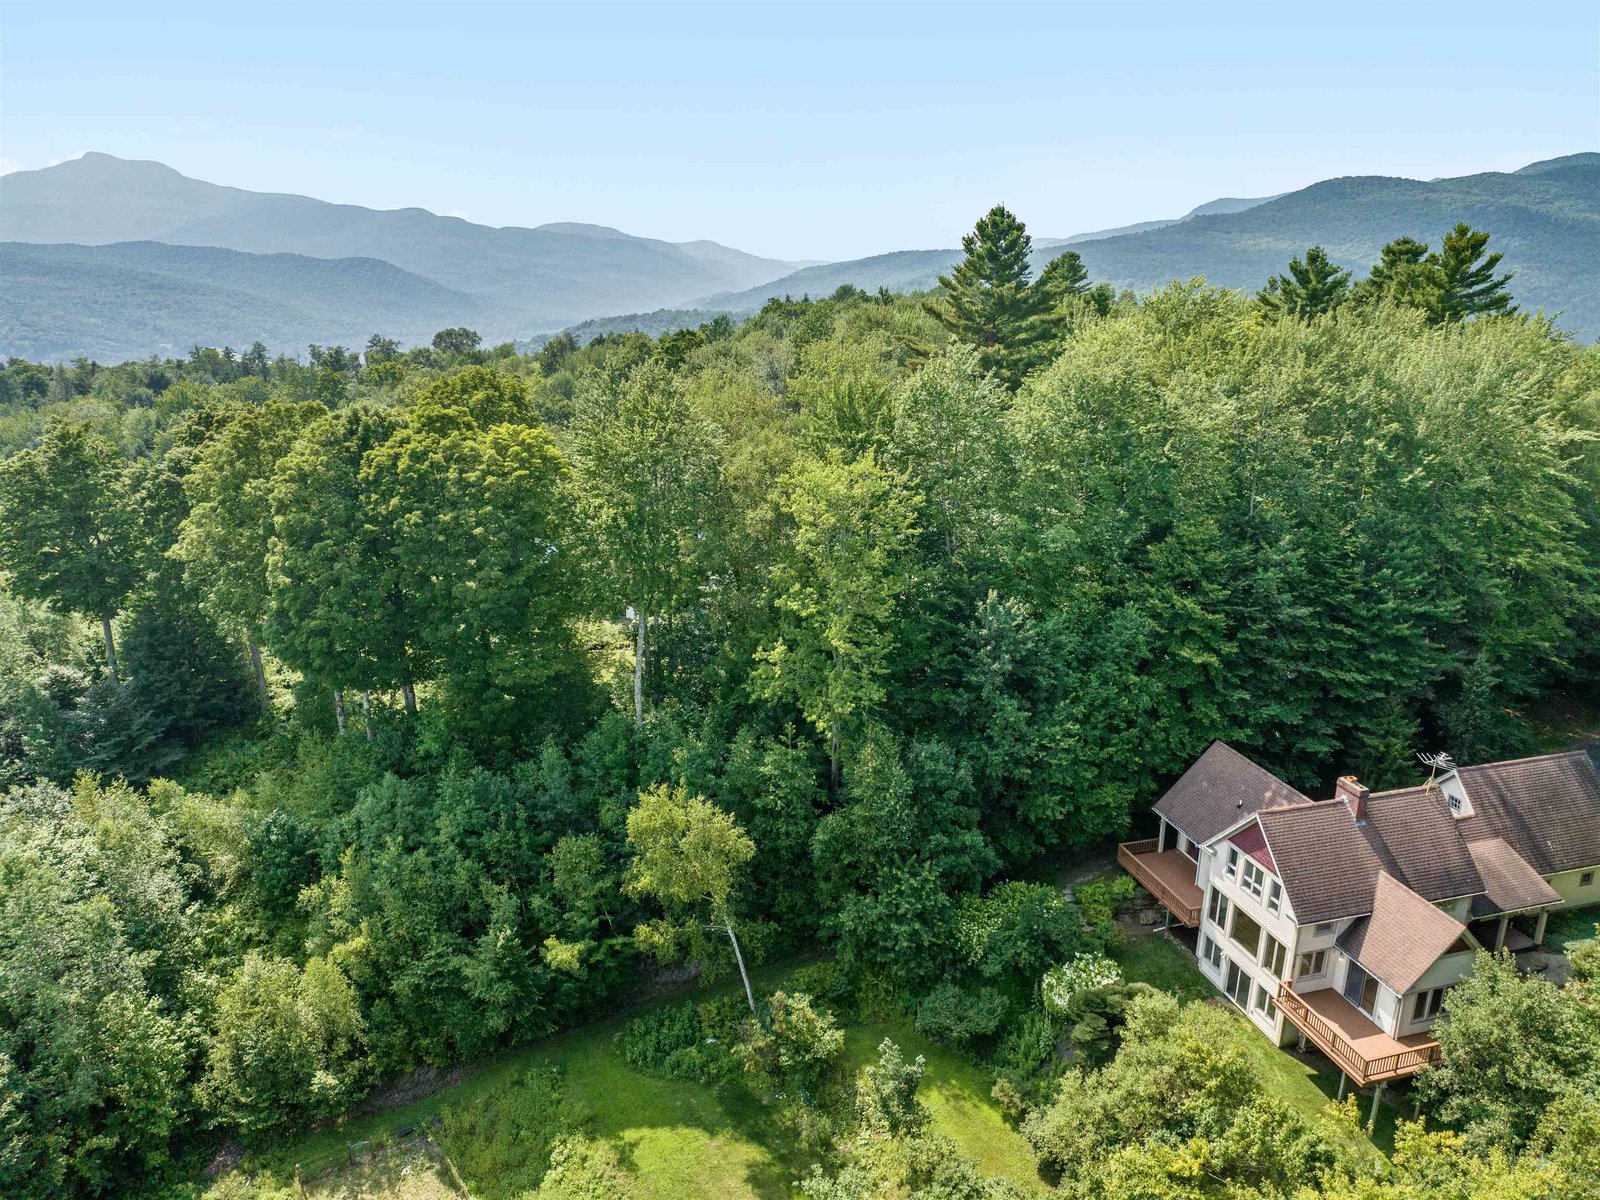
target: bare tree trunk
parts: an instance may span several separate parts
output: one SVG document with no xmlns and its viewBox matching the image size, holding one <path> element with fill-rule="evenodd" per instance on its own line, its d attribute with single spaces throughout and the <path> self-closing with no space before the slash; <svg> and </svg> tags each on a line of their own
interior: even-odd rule
<svg viewBox="0 0 1600 1200">
<path fill-rule="evenodd" d="M 407 663 L 403 680 L 402 687 L 405 708 L 408 714 L 414 716 L 417 712 L 417 703 L 414 683 Z"/>
<path fill-rule="evenodd" d="M 107 657 L 108 670 L 112 683 L 121 684 L 120 675 L 113 637 L 110 617 L 102 616 L 101 623 L 104 645 Z"/>
<path fill-rule="evenodd" d="M 345 731 L 346 725 L 346 715 L 342 690 L 336 689 L 333 692 L 333 701 L 338 733 L 342 735 Z"/>
<path fill-rule="evenodd" d="M 362 691 L 362 700 L 363 715 L 366 739 L 370 741 L 374 740 L 374 732 L 371 725 L 370 712 L 371 708 L 369 691 Z"/>
<path fill-rule="evenodd" d="M 636 651 L 634 671 L 634 701 L 636 729 L 642 730 L 644 710 L 643 697 L 643 676 L 646 653 L 646 627 L 643 609 L 640 605 L 635 607 L 636 641 Z"/>
<path fill-rule="evenodd" d="M 731 921 L 724 921 L 724 927 L 732 944 L 746 995 L 748 1005 L 753 1016 L 757 1014 L 753 993 L 741 947 L 732 925 Z"/>
<path fill-rule="evenodd" d="M 260 646 L 253 635 L 247 638 L 247 645 L 258 688 L 259 695 L 263 711 L 270 710 L 270 696 L 264 668 Z"/>
</svg>

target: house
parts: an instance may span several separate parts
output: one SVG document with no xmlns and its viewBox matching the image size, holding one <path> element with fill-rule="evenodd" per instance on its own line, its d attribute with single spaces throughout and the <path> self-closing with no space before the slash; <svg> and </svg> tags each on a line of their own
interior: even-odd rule
<svg viewBox="0 0 1600 1200">
<path fill-rule="evenodd" d="M 1158 837 L 1120 845 L 1117 859 L 1184 925 L 1195 930 L 1195 951 L 1202 972 L 1275 1043 L 1314 1044 L 1361 1087 L 1411 1075 L 1439 1055 L 1429 1029 L 1446 1003 L 1447 990 L 1469 973 L 1477 948 L 1523 950 L 1542 942 L 1547 914 L 1554 909 L 1600 903 L 1600 745 L 1527 759 L 1450 770 L 1422 785 L 1374 793 L 1347 775 L 1330 800 L 1314 801 L 1219 740 L 1157 801 Z"/>
</svg>

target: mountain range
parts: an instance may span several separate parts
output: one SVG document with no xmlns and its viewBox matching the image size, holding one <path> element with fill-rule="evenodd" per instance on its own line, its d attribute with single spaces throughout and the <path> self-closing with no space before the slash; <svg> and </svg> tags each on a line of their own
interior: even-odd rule
<svg viewBox="0 0 1600 1200">
<path fill-rule="evenodd" d="M 1600 153 L 1588 152 L 1532 164 L 1514 173 L 1489 173 L 1427 181 L 1378 176 L 1332 178 L 1294 192 L 1258 200 L 1222 200 L 1201 206 L 1182 218 L 1065 239 L 1036 238 L 1033 262 L 1038 269 L 1068 246 L 1082 257 L 1092 279 L 1139 291 L 1199 275 L 1220 286 L 1255 290 L 1310 245 L 1322 244 L 1332 261 L 1363 275 L 1386 242 L 1405 234 L 1436 247 L 1444 233 L 1461 220 L 1493 234 L 1492 249 L 1505 252 L 1504 266 L 1517 272 L 1511 287 L 1521 306 L 1561 314 L 1560 326 L 1589 340 L 1600 334 Z M 866 289 L 920 290 L 932 287 L 962 256 L 958 249 L 901 252 L 807 268 L 747 290 L 716 295 L 696 307 L 735 312 L 751 311 L 772 296 L 821 296 L 847 283 Z"/>
<path fill-rule="evenodd" d="M 93 153 L 52 167 L 0 176 L 0 352 L 49 361 L 83 354 L 103 360 L 184 352 L 193 344 L 267 345 L 291 353 L 312 342 L 358 345 L 374 332 L 417 343 L 439 328 L 468 323 L 494 342 L 576 326 L 582 332 L 697 324 L 714 312 L 750 313 L 772 296 L 825 295 L 843 284 L 903 291 L 927 289 L 961 257 L 957 249 L 903 250 L 840 263 L 794 263 L 757 256 L 711 241 L 673 243 L 580 223 L 494 228 L 418 209 L 378 210 L 286 194 L 253 192 L 192 179 L 162 164 Z M 1492 231 L 1521 306 L 1561 313 L 1560 325 L 1585 339 L 1600 333 L 1600 154 L 1583 152 L 1519 169 L 1428 181 L 1377 176 L 1330 179 L 1278 197 L 1214 200 L 1178 217 L 1034 242 L 1037 267 L 1069 246 L 1083 257 L 1093 279 L 1138 290 L 1201 274 L 1214 284 L 1253 290 L 1311 244 L 1322 244 L 1335 262 L 1363 273 L 1385 242 L 1404 233 L 1433 244 L 1459 220 Z"/>
</svg>

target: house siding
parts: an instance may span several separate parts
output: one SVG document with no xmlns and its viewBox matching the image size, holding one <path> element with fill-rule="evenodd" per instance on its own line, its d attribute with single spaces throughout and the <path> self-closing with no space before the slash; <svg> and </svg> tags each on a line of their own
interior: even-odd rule
<svg viewBox="0 0 1600 1200">
<path fill-rule="evenodd" d="M 1600 863 L 1595 866 L 1574 871 L 1545 876 L 1546 881 L 1562 898 L 1562 903 L 1554 908 L 1577 907 L 1600 904 Z M 1591 871 L 1595 874 L 1593 880 L 1586 888 L 1580 885 L 1581 876 Z"/>
<path fill-rule="evenodd" d="M 1200 970 L 1216 986 L 1226 994 L 1227 961 L 1236 962 L 1251 979 L 1251 992 L 1242 1010 L 1264 1034 L 1281 1044 L 1285 1038 L 1286 1023 L 1280 1013 L 1269 1018 L 1255 1007 L 1256 987 L 1262 988 L 1268 996 L 1276 998 L 1280 977 L 1262 961 L 1268 947 L 1264 937 L 1253 958 L 1233 940 L 1227 929 L 1219 928 L 1210 918 L 1212 890 L 1226 897 L 1231 907 L 1228 923 L 1231 928 L 1234 913 L 1243 912 L 1285 947 L 1284 975 L 1293 970 L 1300 932 L 1284 895 L 1280 913 L 1273 913 L 1266 907 L 1265 894 L 1261 900 L 1241 887 L 1237 879 L 1229 879 L 1225 873 L 1227 840 L 1203 849 L 1197 869 L 1197 880 L 1205 892 L 1199 936 L 1213 938 L 1225 956 L 1221 970 L 1216 969 L 1200 954 Z M 1276 877 L 1266 871 L 1267 892 Z"/>
</svg>

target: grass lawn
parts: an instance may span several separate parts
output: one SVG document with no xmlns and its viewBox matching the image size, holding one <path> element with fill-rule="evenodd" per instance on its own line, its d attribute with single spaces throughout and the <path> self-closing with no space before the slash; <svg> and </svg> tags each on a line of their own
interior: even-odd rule
<svg viewBox="0 0 1600 1200">
<path fill-rule="evenodd" d="M 611 1141 L 638 1181 L 638 1200 L 666 1200 L 692 1196 L 716 1200 L 772 1200 L 793 1195 L 793 1182 L 804 1174 L 814 1159 L 797 1149 L 761 1098 L 737 1085 L 714 1089 L 696 1082 L 658 1079 L 631 1070 L 614 1041 L 628 1018 L 618 1017 L 504 1056 L 456 1087 L 406 1106 L 302 1137 L 245 1162 L 241 1170 L 266 1173 L 285 1185 L 298 1161 L 310 1172 L 343 1162 L 347 1142 L 374 1139 L 429 1119 L 444 1105 L 496 1094 L 537 1066 L 561 1066 L 567 1096 L 590 1115 L 586 1133 Z M 889 1022 L 848 1028 L 845 1059 L 856 1069 L 875 1059 L 878 1043 L 889 1036 L 910 1056 L 924 1055 L 928 1068 L 920 1094 L 932 1114 L 934 1128 L 949 1137 L 987 1173 L 1027 1183 L 1036 1180 L 1034 1157 L 1020 1135 L 1006 1124 L 990 1098 L 988 1074 L 920 1036 L 908 1023 Z M 336 1169 L 318 1177 L 308 1193 L 322 1200 L 434 1200 L 450 1192 L 425 1159 L 394 1155 L 370 1165 Z M 782 973 L 769 972 L 763 982 L 770 990 Z"/>
<path fill-rule="evenodd" d="M 1574 943 L 1596 938 L 1596 925 L 1600 923 L 1600 906 L 1590 906 L 1585 908 L 1565 910 L 1552 913 L 1548 919 L 1545 934 L 1545 947 L 1563 953 Z"/>
</svg>

